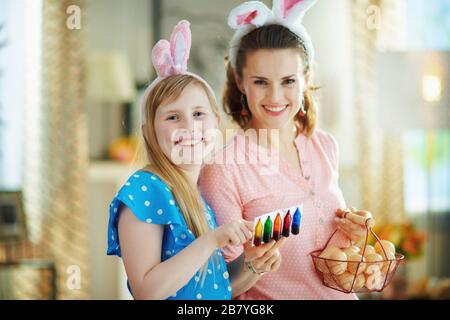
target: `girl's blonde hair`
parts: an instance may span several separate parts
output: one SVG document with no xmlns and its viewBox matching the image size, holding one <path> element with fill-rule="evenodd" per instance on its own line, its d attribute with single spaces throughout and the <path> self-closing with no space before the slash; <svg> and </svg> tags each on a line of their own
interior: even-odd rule
<svg viewBox="0 0 450 320">
<path fill-rule="evenodd" d="M 170 188 L 175 198 L 177 204 L 185 220 L 188 227 L 197 238 L 207 233 L 209 229 L 205 214 L 206 209 L 196 184 L 178 167 L 165 155 L 159 145 L 154 127 L 156 111 L 160 105 L 175 102 L 181 95 L 184 89 L 190 84 L 198 85 L 203 88 L 208 97 L 212 109 L 215 115 L 219 117 L 217 105 L 214 95 L 204 82 L 188 74 L 180 74 L 165 78 L 158 83 L 149 93 L 144 102 L 144 108 L 145 124 L 142 129 L 143 142 L 149 164 L 145 169 L 159 176 Z M 206 274 L 205 270 L 201 270 L 203 281 Z M 207 268 L 207 264 L 203 269 Z"/>
</svg>

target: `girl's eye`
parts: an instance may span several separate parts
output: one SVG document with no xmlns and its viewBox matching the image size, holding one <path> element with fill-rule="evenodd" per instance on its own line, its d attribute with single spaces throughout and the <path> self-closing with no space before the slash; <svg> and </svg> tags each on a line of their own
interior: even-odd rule
<svg viewBox="0 0 450 320">
<path fill-rule="evenodd" d="M 169 121 L 174 121 L 178 120 L 178 116 L 176 115 L 172 115 L 170 116 L 169 116 L 165 119 Z"/>
<path fill-rule="evenodd" d="M 296 80 L 294 79 L 286 79 L 284 83 L 288 85 L 290 85 L 294 83 L 295 83 Z"/>
<path fill-rule="evenodd" d="M 194 111 L 194 117 L 199 117 L 205 115 L 205 113 L 200 111 L 196 111 L 195 113 Z"/>
</svg>

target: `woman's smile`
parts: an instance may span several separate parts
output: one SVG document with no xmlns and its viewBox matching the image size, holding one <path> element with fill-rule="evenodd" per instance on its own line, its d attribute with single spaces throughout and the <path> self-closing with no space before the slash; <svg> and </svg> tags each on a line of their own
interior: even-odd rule
<svg viewBox="0 0 450 320">
<path fill-rule="evenodd" d="M 289 104 L 281 105 L 277 105 L 272 104 L 268 105 L 262 105 L 262 106 L 268 115 L 273 116 L 278 116 L 282 115 L 286 111 L 289 106 Z"/>
</svg>

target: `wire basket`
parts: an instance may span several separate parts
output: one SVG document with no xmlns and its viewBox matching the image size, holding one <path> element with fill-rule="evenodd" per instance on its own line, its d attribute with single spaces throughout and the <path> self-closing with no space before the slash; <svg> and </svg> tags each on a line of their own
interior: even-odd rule
<svg viewBox="0 0 450 320">
<path fill-rule="evenodd" d="M 332 259 L 320 256 L 325 249 L 327 249 L 329 244 L 339 229 L 336 229 L 330 237 L 323 249 L 314 251 L 310 253 L 314 264 L 315 269 L 324 285 L 330 288 L 346 293 L 357 293 L 380 292 L 387 287 L 393 278 L 400 263 L 404 262 L 404 256 L 397 253 L 393 254 L 388 252 L 381 241 L 369 225 L 374 225 L 369 223 L 372 218 L 368 218 L 365 223 L 366 233 L 364 245 L 361 250 L 361 258 L 359 261 L 351 260 L 340 260 Z M 369 233 L 373 235 L 383 251 L 383 260 L 371 261 L 364 260 Z"/>
</svg>

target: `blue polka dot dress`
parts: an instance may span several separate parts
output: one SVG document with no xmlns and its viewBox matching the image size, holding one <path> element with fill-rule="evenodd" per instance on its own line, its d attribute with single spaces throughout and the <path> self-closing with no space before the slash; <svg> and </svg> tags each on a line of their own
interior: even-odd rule
<svg viewBox="0 0 450 320">
<path fill-rule="evenodd" d="M 170 189 L 157 175 L 144 171 L 136 171 L 121 188 L 110 205 L 110 215 L 108 229 L 108 245 L 107 254 L 122 257 L 118 229 L 118 214 L 122 205 L 126 205 L 141 222 L 145 223 L 165 225 L 162 244 L 161 257 L 162 262 L 177 254 L 195 240 L 195 236 L 188 227 Z M 218 254 L 210 256 L 202 287 L 200 270 L 180 289 L 167 299 L 193 300 L 197 299 L 208 300 L 231 300 L 231 286 L 226 264 L 220 249 L 216 249 Z M 213 212 L 207 204 L 205 214 L 211 230 L 217 227 Z M 133 289 L 128 284 L 131 294 Z"/>
</svg>

